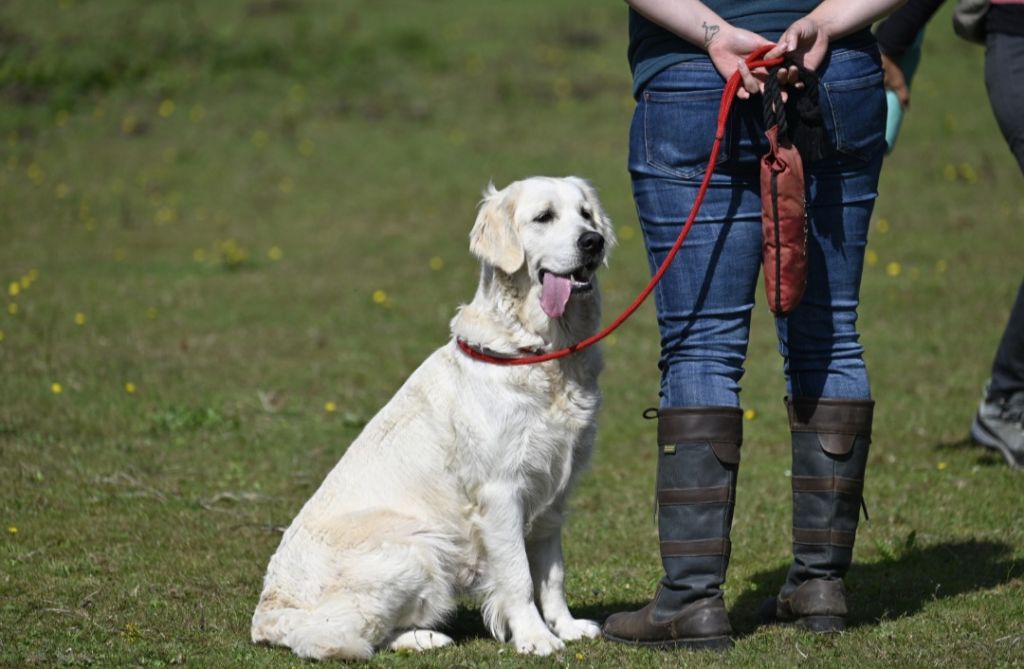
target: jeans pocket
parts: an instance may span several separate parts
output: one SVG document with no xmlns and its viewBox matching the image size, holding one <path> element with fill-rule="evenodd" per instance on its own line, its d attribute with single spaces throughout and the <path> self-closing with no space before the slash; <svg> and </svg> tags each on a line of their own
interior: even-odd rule
<svg viewBox="0 0 1024 669">
<path fill-rule="evenodd" d="M 881 70 L 856 78 L 825 82 L 823 86 L 825 101 L 828 107 L 824 114 L 827 126 L 830 120 L 836 150 L 866 162 L 874 157 L 884 141 L 886 113 L 886 99 L 882 84 L 883 76 Z"/>
<path fill-rule="evenodd" d="M 682 179 L 693 179 L 702 176 L 706 170 L 717 127 L 717 119 L 722 91 L 712 89 L 691 91 L 645 91 L 641 99 L 643 122 L 643 144 L 645 159 L 648 165 L 663 173 Z M 717 163 L 722 166 L 728 159 L 729 148 L 724 141 Z"/>
</svg>

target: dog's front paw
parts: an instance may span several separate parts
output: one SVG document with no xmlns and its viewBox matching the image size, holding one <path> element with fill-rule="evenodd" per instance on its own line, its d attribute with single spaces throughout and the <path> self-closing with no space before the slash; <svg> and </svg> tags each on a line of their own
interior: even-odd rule
<svg viewBox="0 0 1024 669">
<path fill-rule="evenodd" d="M 545 656 L 564 649 L 564 643 L 557 637 L 545 629 L 528 634 L 519 635 L 513 639 L 516 649 L 519 653 Z"/>
<path fill-rule="evenodd" d="M 601 633 L 600 625 L 593 621 L 585 619 L 577 619 L 569 617 L 565 617 L 555 622 L 553 626 L 555 634 L 563 641 L 573 641 L 585 638 L 597 638 Z"/>
</svg>

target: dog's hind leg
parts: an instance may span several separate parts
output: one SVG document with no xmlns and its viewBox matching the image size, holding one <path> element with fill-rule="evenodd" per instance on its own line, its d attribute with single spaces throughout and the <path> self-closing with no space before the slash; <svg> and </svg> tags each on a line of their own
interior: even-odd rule
<svg viewBox="0 0 1024 669">
<path fill-rule="evenodd" d="M 331 612 L 322 607 L 311 610 L 292 608 L 257 611 L 253 619 L 252 638 L 254 642 L 288 646 L 297 656 L 319 660 L 331 658 L 354 660 L 368 659 L 373 655 L 374 645 L 367 635 L 364 622 L 354 609 L 350 607 L 335 607 Z"/>
<path fill-rule="evenodd" d="M 437 631 L 422 629 L 410 630 L 398 634 L 386 644 L 390 650 L 395 651 L 405 650 L 422 651 L 445 647 L 454 643 L 452 638 Z"/>
</svg>

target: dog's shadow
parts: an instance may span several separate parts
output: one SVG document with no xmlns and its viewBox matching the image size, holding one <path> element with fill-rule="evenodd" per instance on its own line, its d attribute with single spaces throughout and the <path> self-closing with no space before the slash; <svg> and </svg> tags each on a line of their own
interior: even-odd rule
<svg viewBox="0 0 1024 669">
<path fill-rule="evenodd" d="M 1007 583 L 1024 573 L 1024 560 L 1012 558 L 1013 548 L 1003 542 L 969 540 L 941 543 L 925 547 L 906 547 L 900 555 L 869 564 L 855 564 L 846 578 L 850 612 L 847 623 L 849 627 L 869 625 L 918 613 L 927 602 L 991 588 Z M 757 572 L 750 579 L 751 585 L 729 605 L 730 617 L 737 637 L 747 636 L 759 628 L 758 611 L 764 599 L 774 596 L 786 578 L 787 565 Z M 602 621 L 613 612 L 635 610 L 645 605 L 647 601 L 630 601 L 572 608 L 576 616 Z"/>
</svg>

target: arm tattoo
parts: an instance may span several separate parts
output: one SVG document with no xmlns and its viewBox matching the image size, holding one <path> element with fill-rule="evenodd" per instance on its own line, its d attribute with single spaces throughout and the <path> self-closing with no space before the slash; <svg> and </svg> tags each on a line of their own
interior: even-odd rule
<svg viewBox="0 0 1024 669">
<path fill-rule="evenodd" d="M 704 49 L 708 47 L 720 30 L 719 25 L 708 25 L 706 21 L 701 24 L 705 32 L 704 43 Z"/>
</svg>

